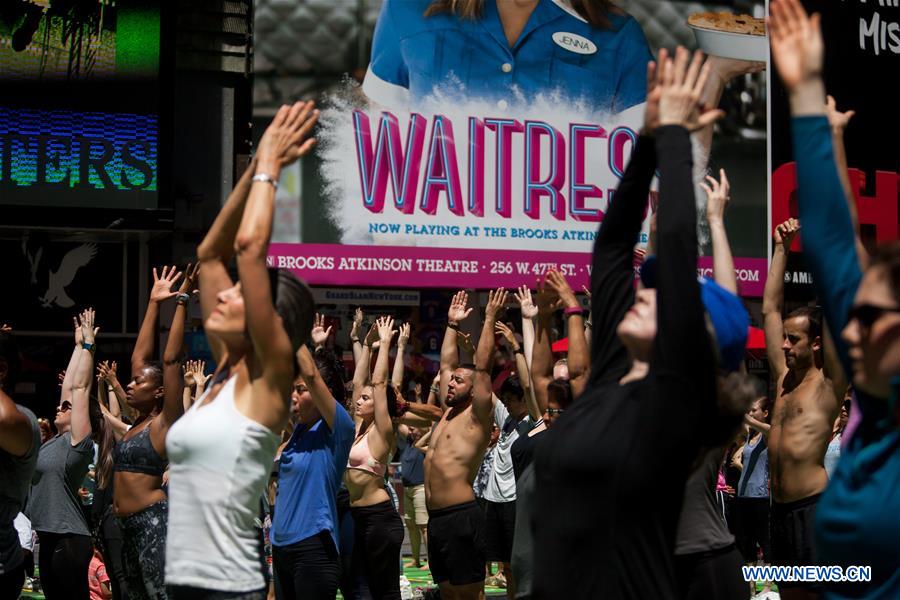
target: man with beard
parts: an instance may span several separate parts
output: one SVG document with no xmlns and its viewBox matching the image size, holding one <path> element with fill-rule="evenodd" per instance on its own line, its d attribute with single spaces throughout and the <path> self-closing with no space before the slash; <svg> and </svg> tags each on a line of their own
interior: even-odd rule
<svg viewBox="0 0 900 600">
<path fill-rule="evenodd" d="M 800 226 L 796 219 L 790 219 L 776 227 L 773 237 L 774 252 L 764 294 L 763 311 L 768 359 L 777 383 L 775 400 L 767 442 L 770 463 L 772 564 L 782 566 L 816 565 L 813 527 L 816 505 L 828 482 L 823 460 L 840 404 L 834 392 L 832 382 L 826 378 L 823 369 L 822 321 L 816 310 L 806 307 L 792 311 L 782 320 L 784 277 L 789 247 Z M 815 592 L 791 582 L 779 582 L 779 591 L 786 600 L 809 597 Z"/>
<path fill-rule="evenodd" d="M 426 502 L 429 514 L 428 531 L 428 548 L 431 573 L 444 598 L 478 598 L 483 589 L 486 557 L 484 513 L 475 501 L 472 483 L 485 454 L 493 422 L 493 401 L 490 369 L 494 351 L 494 328 L 498 314 L 506 302 L 507 294 L 502 288 L 489 294 L 484 323 L 473 365 L 458 365 L 457 330 L 461 321 L 468 317 L 473 309 L 467 307 L 467 294 L 461 291 L 455 295 L 448 312 L 449 321 L 441 352 L 441 391 L 447 410 L 434 428 L 424 464 Z"/>
</svg>

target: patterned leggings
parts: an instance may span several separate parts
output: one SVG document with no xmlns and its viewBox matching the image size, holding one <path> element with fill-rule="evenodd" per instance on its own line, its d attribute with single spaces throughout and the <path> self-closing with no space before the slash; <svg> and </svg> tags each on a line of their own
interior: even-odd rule
<svg viewBox="0 0 900 600">
<path fill-rule="evenodd" d="M 163 501 L 152 505 L 141 511 L 118 519 L 123 537 L 123 565 L 131 600 L 168 600 L 164 583 L 166 536 L 167 532 L 167 502 Z"/>
</svg>

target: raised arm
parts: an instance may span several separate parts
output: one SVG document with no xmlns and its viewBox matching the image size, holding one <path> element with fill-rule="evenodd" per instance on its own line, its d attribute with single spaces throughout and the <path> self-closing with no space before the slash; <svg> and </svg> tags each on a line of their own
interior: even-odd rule
<svg viewBox="0 0 900 600">
<path fill-rule="evenodd" d="M 535 331 L 534 320 L 538 314 L 538 310 L 532 299 L 531 292 L 528 286 L 522 285 L 514 294 L 517 302 L 519 303 L 522 315 L 522 343 L 529 381 L 528 382 L 528 391 L 529 401 L 534 403 L 540 412 L 540 403 L 538 403 L 535 391 L 535 387 L 532 376 L 533 360 L 533 354 L 535 342 Z"/>
<path fill-rule="evenodd" d="M 105 388 L 107 392 L 107 407 L 110 413 L 117 418 L 121 416 L 121 407 L 116 389 L 116 385 L 121 386 L 116 378 L 117 362 L 102 361 L 97 367 L 98 373 L 98 396 L 101 388 Z"/>
<path fill-rule="evenodd" d="M 159 312 L 159 305 L 164 301 L 177 295 L 177 292 L 172 292 L 172 287 L 181 274 L 175 266 L 169 267 L 164 266 L 159 276 L 155 267 L 152 272 L 154 280 L 146 311 L 132 355 L 131 361 L 133 374 L 139 372 L 147 362 L 153 360 L 157 323 Z"/>
<path fill-rule="evenodd" d="M 373 349 L 372 346 L 376 340 L 377 336 L 377 330 L 373 324 L 365 339 L 365 343 L 362 348 L 359 359 L 355 366 L 354 374 L 352 382 L 353 383 L 352 400 L 355 407 L 355 403 L 362 391 L 369 381 L 370 375 L 370 362 Z"/>
<path fill-rule="evenodd" d="M 162 411 L 156 421 L 158 425 L 156 431 L 162 432 L 162 437 L 158 441 L 164 444 L 165 433 L 172 424 L 183 415 L 185 409 L 183 396 L 184 386 L 184 375 L 183 371 L 185 323 L 187 315 L 187 307 L 199 267 L 199 263 L 193 266 L 189 264 L 186 269 L 184 279 L 177 293 L 176 308 L 164 351 L 163 358 L 164 400 Z"/>
<path fill-rule="evenodd" d="M 529 286 L 521 285 L 518 290 L 514 292 L 514 297 L 520 306 L 522 317 L 522 334 L 523 340 L 522 344 L 525 358 L 529 371 L 531 370 L 533 361 L 533 353 L 535 338 L 535 333 L 534 320 L 538 314 L 537 306 L 534 304 Z"/>
<path fill-rule="evenodd" d="M 593 381 L 619 380 L 628 370 L 631 362 L 627 352 L 616 334 L 616 328 L 634 301 L 634 288 L 633 249 L 637 241 L 648 200 L 651 182 L 656 168 L 656 153 L 653 135 L 659 124 L 659 100 L 660 96 L 656 64 L 650 62 L 648 66 L 646 110 L 644 127 L 633 148 L 629 163 L 603 218 L 594 244 L 591 275 L 592 312 L 593 324 L 591 346 L 591 369 Z M 659 52 L 660 63 L 666 60 L 667 54 L 664 49 Z M 536 344 L 542 343 L 538 332 Z"/>
<path fill-rule="evenodd" d="M 414 447 L 423 453 L 427 453 L 428 445 L 429 445 L 433 429 L 428 429 L 428 431 L 421 435 L 419 439 L 415 442 Z"/>
<path fill-rule="evenodd" d="M 773 241 L 774 249 L 764 291 L 763 303 L 762 307 L 767 354 L 771 369 L 776 378 L 780 378 L 786 370 L 785 356 L 782 347 L 784 341 L 783 318 L 784 288 L 784 278 L 790 245 L 800 228 L 799 222 L 795 219 L 789 219 L 775 228 L 773 235 Z"/>
<path fill-rule="evenodd" d="M 238 181 L 197 250 L 198 260 L 203 267 L 203 273 L 199 280 L 201 310 L 204 324 L 218 303 L 218 294 L 234 285 L 228 273 L 228 265 L 234 253 L 233 243 L 241 221 L 257 165 L 255 156 Z M 210 349 L 216 362 L 220 361 L 224 352 L 224 346 L 218 338 L 207 333 Z"/>
<path fill-rule="evenodd" d="M 792 116 L 792 132 L 795 158 L 797 163 L 798 205 L 806 234 L 804 238 L 804 254 L 813 276 L 815 290 L 821 303 L 845 372 L 850 372 L 850 360 L 846 343 L 840 338 L 861 279 L 862 273 L 856 249 L 856 234 L 837 171 L 833 150 L 830 127 L 826 118 L 825 91 L 821 75 L 824 58 L 824 48 L 819 15 L 808 16 L 798 0 L 773 0 L 770 5 L 769 33 L 773 60 L 788 93 Z"/>
<path fill-rule="evenodd" d="M 82 342 L 72 379 L 71 398 L 72 409 L 71 420 L 71 442 L 74 447 L 85 438 L 91 436 L 91 424 L 89 414 L 90 390 L 93 377 L 93 357 L 95 338 L 98 328 L 94 327 L 95 314 L 93 309 L 87 309 L 80 314 L 79 323 Z"/>
<path fill-rule="evenodd" d="M 700 185 L 706 193 L 707 197 L 706 215 L 711 237 L 714 268 L 714 280 L 722 287 L 736 295 L 738 294 L 738 287 L 733 258 L 724 223 L 724 213 L 730 200 L 730 185 L 724 169 L 720 169 L 721 182 L 710 176 L 705 177 L 707 182 Z"/>
<path fill-rule="evenodd" d="M 506 306 L 507 298 L 507 292 L 502 288 L 495 291 L 490 291 L 485 311 L 485 318 L 475 357 L 475 369 L 472 404 L 473 412 L 483 424 L 491 420 L 493 412 L 493 396 L 491 375 L 495 346 L 495 336 L 494 332 L 498 314 Z"/>
<path fill-rule="evenodd" d="M 313 401 L 320 414 L 330 429 L 333 429 L 338 400 L 332 397 L 331 391 L 320 375 L 314 359 L 308 348 L 304 345 L 297 351 L 296 355 L 301 375 L 308 388 Z"/>
<path fill-rule="evenodd" d="M 574 398 L 578 398 L 584 390 L 590 376 L 590 359 L 583 319 L 582 308 L 573 291 L 562 274 L 554 269 L 547 272 L 546 283 L 555 293 L 559 298 L 563 308 L 567 326 L 568 345 L 567 362 L 571 388 Z"/>
<path fill-rule="evenodd" d="M 768 437 L 769 432 L 771 428 L 770 424 L 760 421 L 752 417 L 748 414 L 749 415 L 745 415 L 745 424 L 750 427 Z"/>
<path fill-rule="evenodd" d="M 405 369 L 404 354 L 410 338 L 411 326 L 409 323 L 405 323 L 400 326 L 397 344 L 397 351 L 393 367 L 391 382 L 395 387 L 402 388 Z"/>
<path fill-rule="evenodd" d="M 829 125 L 831 129 L 836 168 L 843 188 L 855 235 L 855 244 L 861 268 L 866 268 L 870 256 L 860 240 L 858 214 L 855 197 L 849 177 L 848 162 L 844 141 L 844 133 L 849 122 L 856 113 L 852 110 L 842 112 L 837 109 L 835 100 L 830 94 L 827 98 L 826 108 Z"/>
<path fill-rule="evenodd" d="M 361 308 L 357 308 L 354 313 L 350 334 L 354 364 L 359 363 L 363 348 L 359 336 L 362 330 L 362 325 L 364 316 Z"/>
<path fill-rule="evenodd" d="M 281 156 L 291 151 L 295 161 L 303 152 L 303 148 L 311 147 L 312 140 L 302 141 L 315 123 L 312 103 L 298 102 L 291 106 L 283 106 L 265 132 L 259 145 L 257 170 L 234 241 L 237 266 L 245 308 L 246 325 L 261 374 L 261 384 L 268 398 L 285 402 L 293 375 L 294 354 L 291 341 L 274 306 L 269 273 L 266 262 L 274 218 L 275 185 L 278 180 L 282 164 Z"/>
<path fill-rule="evenodd" d="M 393 336 L 397 333 L 393 328 L 394 322 L 392 318 L 382 317 L 376 321 L 380 343 L 372 378 L 375 411 L 374 422 L 377 431 L 384 439 L 391 440 L 394 434 L 392 420 L 389 412 L 387 391 L 390 347 Z"/>
<path fill-rule="evenodd" d="M 457 344 L 458 329 L 463 320 L 469 317 L 473 309 L 468 306 L 468 294 L 464 291 L 459 291 L 454 295 L 448 310 L 448 323 L 441 348 L 440 359 L 440 399 L 442 406 L 446 398 L 450 378 L 453 371 L 458 367 L 459 359 Z"/>
<path fill-rule="evenodd" d="M 531 373 L 535 398 L 542 415 L 546 409 L 548 402 L 548 384 L 553 380 L 553 359 L 550 335 L 552 316 L 555 310 L 557 300 L 552 289 L 547 289 L 539 279 L 537 285 L 537 297 L 538 313 Z"/>
<path fill-rule="evenodd" d="M 658 273 L 657 290 L 657 330 L 651 367 L 659 373 L 681 377 L 690 372 L 695 386 L 691 391 L 692 399 L 708 410 L 715 399 L 715 358 L 706 329 L 706 320 L 696 273 L 697 257 L 697 215 L 692 177 L 692 150 L 689 132 L 706 126 L 723 115 L 719 110 L 701 112 L 699 97 L 709 75 L 710 65 L 703 63 L 703 54 L 697 51 L 692 60 L 685 48 L 678 48 L 674 62 L 668 58 L 661 67 L 663 71 L 660 101 L 660 126 L 656 132 L 660 171 L 660 197 L 657 218 Z"/>
<path fill-rule="evenodd" d="M 505 341 L 514 354 L 516 365 L 516 372 L 521 383 L 524 389 L 524 396 L 529 414 L 535 422 L 540 420 L 542 412 L 535 398 L 532 388 L 530 373 L 525 358 L 524 353 L 513 332 L 506 324 L 498 320 L 495 325 L 495 333 L 500 335 Z"/>
</svg>

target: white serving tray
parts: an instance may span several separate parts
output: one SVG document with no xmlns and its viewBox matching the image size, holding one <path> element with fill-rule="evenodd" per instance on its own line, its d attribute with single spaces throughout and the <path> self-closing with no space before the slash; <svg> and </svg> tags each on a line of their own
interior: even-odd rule
<svg viewBox="0 0 900 600">
<path fill-rule="evenodd" d="M 768 61 L 768 36 L 743 34 L 721 31 L 699 27 L 689 24 L 689 27 L 693 30 L 699 46 L 705 53 L 726 58 L 763 62 Z"/>
</svg>

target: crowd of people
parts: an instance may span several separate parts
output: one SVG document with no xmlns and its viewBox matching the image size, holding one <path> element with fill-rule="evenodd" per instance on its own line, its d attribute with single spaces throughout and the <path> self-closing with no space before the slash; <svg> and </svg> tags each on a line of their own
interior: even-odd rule
<svg viewBox="0 0 900 600">
<path fill-rule="evenodd" d="M 900 242 L 869 252 L 859 243 L 853 202 L 841 160 L 841 134 L 847 120 L 826 97 L 821 75 L 823 48 L 818 16 L 808 17 L 797 0 L 772 0 L 770 28 L 773 61 L 789 95 L 798 179 L 799 217 L 778 225 L 762 308 L 771 386 L 743 367 L 749 316 L 740 298 L 723 221 L 731 189 L 725 172 L 704 181 L 715 277 L 697 280 L 697 213 L 694 200 L 692 136 L 702 140 L 722 113 L 706 103 L 716 85 L 712 61 L 680 49 L 649 64 L 645 121 L 624 176 L 595 239 L 588 311 L 562 274 L 552 269 L 531 288 L 491 290 L 481 313 L 463 290 L 450 301 L 437 374 L 411 383 L 405 355 L 414 331 L 384 315 L 371 322 L 358 310 L 350 327 L 354 371 L 347 374 L 309 289 L 288 271 L 266 268 L 279 172 L 311 149 L 318 112 L 310 101 L 282 107 L 263 136 L 256 155 L 198 248 L 195 266 L 157 269 L 131 363 L 131 382 L 122 387 L 116 362 L 94 360 L 102 351 L 101 315 L 87 308 L 74 319 L 74 349 L 64 375 L 52 430 L 13 397 L 21 357 L 9 326 L 0 333 L 0 600 L 15 599 L 36 568 L 48 600 L 100 598 L 242 600 L 332 598 L 400 598 L 404 521 L 416 568 L 426 564 L 444 599 L 480 598 L 487 580 L 505 586 L 508 598 L 751 598 L 758 586 L 742 576 L 741 565 L 867 565 L 871 580 L 838 582 L 760 581 L 764 594 L 775 583 L 782 598 L 892 598 L 900 595 L 900 414 L 896 405 L 900 358 Z M 784 313 L 784 271 L 800 225 L 819 304 Z M 196 287 L 214 371 L 185 356 L 185 321 Z M 635 271 L 634 250 L 654 175 L 659 176 L 659 197 L 645 259 Z M 160 361 L 153 358 L 161 305 L 176 303 Z M 401 500 L 390 483 L 391 462 L 400 462 Z M 83 510 L 83 484 L 89 473 L 93 484 L 91 511 Z M 553 351 L 554 336 L 568 338 L 564 357 Z"/>
</svg>

